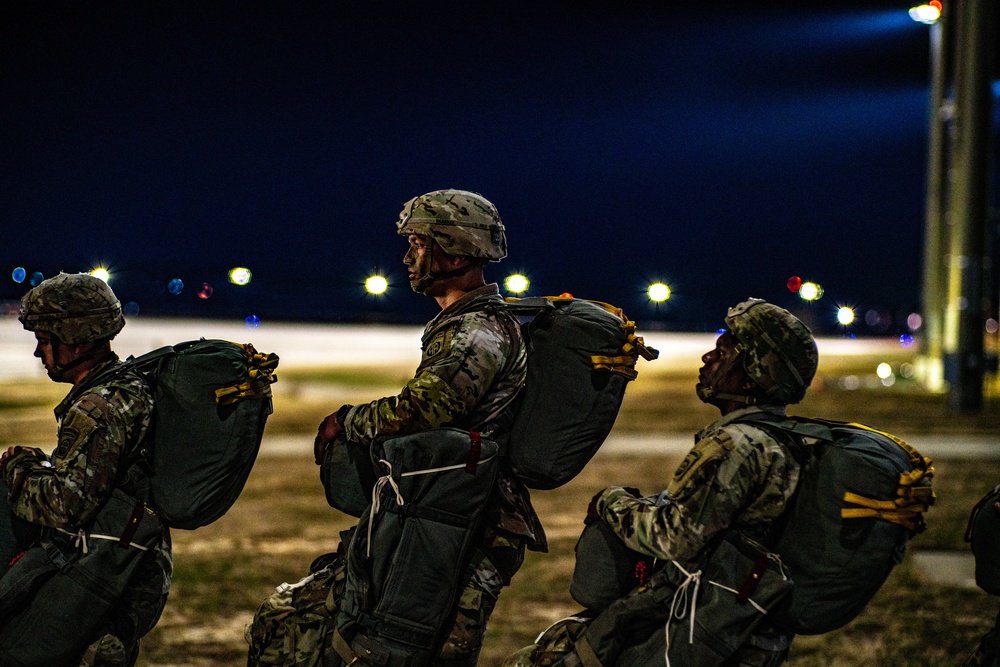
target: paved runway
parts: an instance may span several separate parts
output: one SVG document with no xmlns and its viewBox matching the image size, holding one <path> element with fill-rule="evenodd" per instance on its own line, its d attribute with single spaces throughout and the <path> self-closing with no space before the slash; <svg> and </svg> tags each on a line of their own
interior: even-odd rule
<svg viewBox="0 0 1000 667">
<path fill-rule="evenodd" d="M 251 343 L 260 351 L 279 354 L 281 368 L 326 367 L 341 365 L 399 366 L 415 368 L 420 358 L 419 344 L 422 326 L 277 323 L 264 323 L 253 330 L 240 321 L 162 319 L 134 317 L 114 341 L 115 350 L 122 356 L 139 355 L 162 346 L 204 337 Z M 716 333 L 672 333 L 639 331 L 646 343 L 660 351 L 660 358 L 653 364 L 642 364 L 652 373 L 678 368 L 698 368 L 701 355 L 713 346 Z M 45 378 L 40 364 L 32 355 L 34 347 L 33 335 L 23 329 L 15 317 L 0 317 L 0 381 L 21 378 Z M 822 356 L 833 356 L 898 351 L 898 345 L 890 339 L 864 339 L 820 338 L 817 343 Z"/>
</svg>

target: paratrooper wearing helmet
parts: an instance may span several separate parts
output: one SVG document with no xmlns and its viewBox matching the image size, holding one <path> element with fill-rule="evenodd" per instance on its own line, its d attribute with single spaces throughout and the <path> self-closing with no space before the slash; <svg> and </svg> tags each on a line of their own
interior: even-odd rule
<svg viewBox="0 0 1000 667">
<path fill-rule="evenodd" d="M 14 584 L 0 588 L 0 606 L 12 611 L 0 620 L 0 664 L 135 664 L 140 638 L 154 626 L 165 604 L 171 571 L 169 531 L 147 504 L 142 445 L 150 424 L 154 400 L 143 378 L 129 370 L 115 371 L 121 364 L 110 344 L 125 324 L 120 303 L 107 283 L 87 274 L 60 274 L 31 289 L 23 298 L 19 318 L 25 329 L 35 333 L 36 353 L 53 381 L 72 383 L 72 389 L 55 410 L 59 436 L 51 456 L 35 447 L 11 446 L 0 457 L 0 474 L 8 492 L 0 494 L 0 503 L 9 503 L 0 513 L 10 523 L 0 526 L 0 560 L 6 565 L 12 553 L 21 553 L 4 575 L 4 581 L 36 582 L 26 589 Z"/>
<path fill-rule="evenodd" d="M 412 260 L 410 282 L 414 292 L 425 293 L 432 283 L 462 275 L 491 261 L 498 261 L 507 256 L 507 246 L 504 227 L 496 207 L 478 193 L 451 189 L 434 191 L 411 199 L 405 204 L 397 222 L 397 234 L 411 238 L 411 252 L 406 255 Z M 411 254 L 414 239 L 420 245 L 427 245 L 428 252 L 423 262 Z M 445 268 L 439 265 L 441 260 L 463 259 L 468 260 L 453 268 Z"/>
<path fill-rule="evenodd" d="M 110 342 L 125 326 L 121 305 L 108 284 L 99 278 L 86 274 L 60 274 L 35 286 L 22 298 L 19 319 L 25 330 L 43 334 L 39 341 L 51 342 L 52 359 L 49 363 L 41 353 L 42 344 L 34 353 L 42 359 L 51 378 L 57 381 L 73 381 L 64 379 L 68 372 L 90 361 L 97 361 L 110 354 Z"/>
<path fill-rule="evenodd" d="M 523 385 L 526 373 L 526 351 L 515 319 L 501 307 L 503 303 L 497 284 L 485 282 L 484 266 L 507 255 L 505 231 L 496 207 L 481 195 L 463 190 L 448 189 L 430 192 L 407 201 L 396 224 L 398 234 L 407 238 L 410 246 L 404 257 L 412 290 L 435 299 L 442 311 L 426 325 L 422 339 L 422 359 L 414 376 L 397 395 L 378 399 L 367 404 L 342 406 L 320 424 L 315 443 L 316 463 L 323 465 L 328 445 L 339 437 L 368 446 L 379 437 L 419 433 L 446 425 L 475 431 L 499 440 L 507 436 L 511 401 Z M 452 569 L 436 564 L 437 553 L 413 553 L 406 561 L 434 570 L 444 586 L 456 578 L 461 581 L 458 593 L 443 612 L 446 623 L 435 636 L 442 638 L 433 649 L 435 664 L 476 665 L 493 602 L 520 566 L 525 548 L 545 551 L 546 541 L 526 488 L 502 467 L 483 514 L 486 523 L 472 538 L 474 547 L 467 562 Z M 426 545 L 415 543 L 404 545 L 381 545 L 385 548 L 426 550 Z"/>
<path fill-rule="evenodd" d="M 640 499 L 624 487 L 609 487 L 594 497 L 588 512 L 588 521 L 604 521 L 628 549 L 665 561 L 692 562 L 725 530 L 733 529 L 762 544 L 766 544 L 796 488 L 801 467 L 792 451 L 796 444 L 752 423 L 756 413 L 779 420 L 785 417 L 785 405 L 801 401 L 817 369 L 817 349 L 810 330 L 789 312 L 759 299 L 749 299 L 728 310 L 726 332 L 719 336 L 714 349 L 703 355 L 697 390 L 699 398 L 719 408 L 722 417 L 697 433 L 695 445 L 678 467 L 664 492 Z M 782 663 L 787 655 L 793 635 L 769 624 L 766 618 L 725 662 L 773 667 Z M 505 663 L 519 667 L 530 665 L 541 649 L 529 647 Z M 715 656 L 718 646 L 705 651 Z"/>
</svg>

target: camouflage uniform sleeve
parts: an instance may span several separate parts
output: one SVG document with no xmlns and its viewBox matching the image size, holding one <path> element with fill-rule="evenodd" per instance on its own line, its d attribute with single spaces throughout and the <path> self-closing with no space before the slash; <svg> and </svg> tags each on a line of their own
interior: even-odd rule
<svg viewBox="0 0 1000 667">
<path fill-rule="evenodd" d="M 729 426 L 699 441 L 678 468 L 667 490 L 668 503 L 658 507 L 617 487 L 608 488 L 598 499 L 597 508 L 599 514 L 631 549 L 662 559 L 683 561 L 694 559 L 703 546 L 718 532 L 734 523 L 754 534 L 765 529 L 781 512 L 797 481 L 798 468 L 776 443 L 758 430 Z"/>
<path fill-rule="evenodd" d="M 455 323 L 440 330 L 425 344 L 421 363 L 415 375 L 396 396 L 379 399 L 367 404 L 355 406 L 346 413 L 343 426 L 348 439 L 368 445 L 378 436 L 412 433 L 450 424 L 472 412 L 492 385 L 494 378 L 504 365 L 510 344 L 500 330 L 495 318 L 485 313 L 472 313 L 456 319 Z"/>
<path fill-rule="evenodd" d="M 135 415 L 145 415 L 147 419 L 139 421 L 139 428 L 145 429 L 151 409 L 151 398 L 147 395 L 125 396 L 119 389 L 104 387 L 83 394 L 67 411 L 60 426 L 58 446 L 49 460 L 26 456 L 11 460 L 5 468 L 10 491 L 10 504 L 14 513 L 25 520 L 50 527 L 73 530 L 85 525 L 103 505 L 113 488 L 124 444 L 137 436 Z"/>
</svg>

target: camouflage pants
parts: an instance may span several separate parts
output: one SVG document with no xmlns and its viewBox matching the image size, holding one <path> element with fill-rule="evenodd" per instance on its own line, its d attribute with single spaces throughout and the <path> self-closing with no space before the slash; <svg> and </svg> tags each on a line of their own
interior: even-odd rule
<svg viewBox="0 0 1000 667">
<path fill-rule="evenodd" d="M 502 588 L 510 583 L 513 576 L 523 563 L 525 548 L 525 538 L 488 530 L 481 547 L 474 550 L 473 555 L 463 574 L 463 586 L 449 633 L 438 652 L 433 664 L 442 667 L 471 667 L 477 664 L 485 635 L 487 624 Z"/>
</svg>

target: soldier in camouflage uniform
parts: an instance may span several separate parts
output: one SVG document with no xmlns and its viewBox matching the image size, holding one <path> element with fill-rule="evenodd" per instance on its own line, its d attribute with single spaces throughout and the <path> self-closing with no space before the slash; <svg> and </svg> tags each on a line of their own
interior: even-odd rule
<svg viewBox="0 0 1000 667">
<path fill-rule="evenodd" d="M 723 416 L 696 435 L 696 444 L 677 469 L 669 485 L 665 504 L 655 502 L 656 497 L 640 498 L 622 487 L 609 487 L 595 496 L 588 510 L 587 522 L 601 520 L 632 550 L 663 560 L 692 561 L 714 535 L 731 526 L 764 545 L 770 542 L 772 528 L 796 488 L 800 469 L 788 446 L 761 428 L 740 419 L 759 410 L 784 416 L 786 405 L 801 401 L 817 367 L 817 350 L 811 333 L 795 316 L 760 299 L 750 299 L 728 310 L 727 331 L 718 337 L 715 348 L 704 355 L 696 391 L 700 399 L 717 407 Z M 745 645 L 725 662 L 725 666 L 772 667 L 781 664 L 787 655 L 792 635 L 761 623 Z M 522 667 L 552 664 L 547 655 L 555 653 L 542 637 L 540 645 L 530 646 L 508 659 L 506 665 Z M 553 635 L 564 646 L 568 637 Z"/>
<path fill-rule="evenodd" d="M 52 381 L 71 383 L 74 387 L 54 411 L 59 424 L 57 446 L 49 457 L 37 448 L 12 446 L 1 456 L 2 478 L 20 545 L 3 544 L 4 551 L 20 550 L 0 581 L 0 665 L 132 665 L 137 657 L 139 639 L 154 626 L 166 601 L 171 571 L 169 532 L 150 507 L 140 500 L 143 477 L 134 464 L 150 423 L 153 401 L 146 383 L 134 372 L 106 373 L 121 363 L 109 343 L 125 324 L 119 302 L 106 282 L 87 274 L 61 274 L 36 286 L 23 297 L 19 319 L 26 330 L 35 332 L 36 352 Z"/>
<path fill-rule="evenodd" d="M 506 256 L 505 230 L 495 207 L 479 194 L 458 190 L 440 190 L 407 201 L 397 223 L 398 234 L 408 238 L 410 247 L 404 258 L 412 290 L 435 299 L 442 311 L 426 325 L 422 341 L 422 359 L 414 376 L 397 395 L 354 406 L 346 405 L 323 420 L 316 440 L 317 462 L 321 462 L 323 448 L 342 433 L 351 441 L 370 445 L 376 437 L 410 434 L 444 425 L 473 430 L 501 441 L 509 430 L 510 412 L 508 407 L 524 383 L 526 372 L 526 350 L 513 317 L 494 306 L 502 302 L 497 285 L 485 282 L 483 266 Z M 464 588 L 456 605 L 453 626 L 437 653 L 435 665 L 476 665 L 487 622 L 502 587 L 508 584 L 523 560 L 525 548 L 544 551 L 547 547 L 541 525 L 532 507 L 527 488 L 504 469 L 486 512 L 485 528 L 462 575 Z"/>
</svg>

